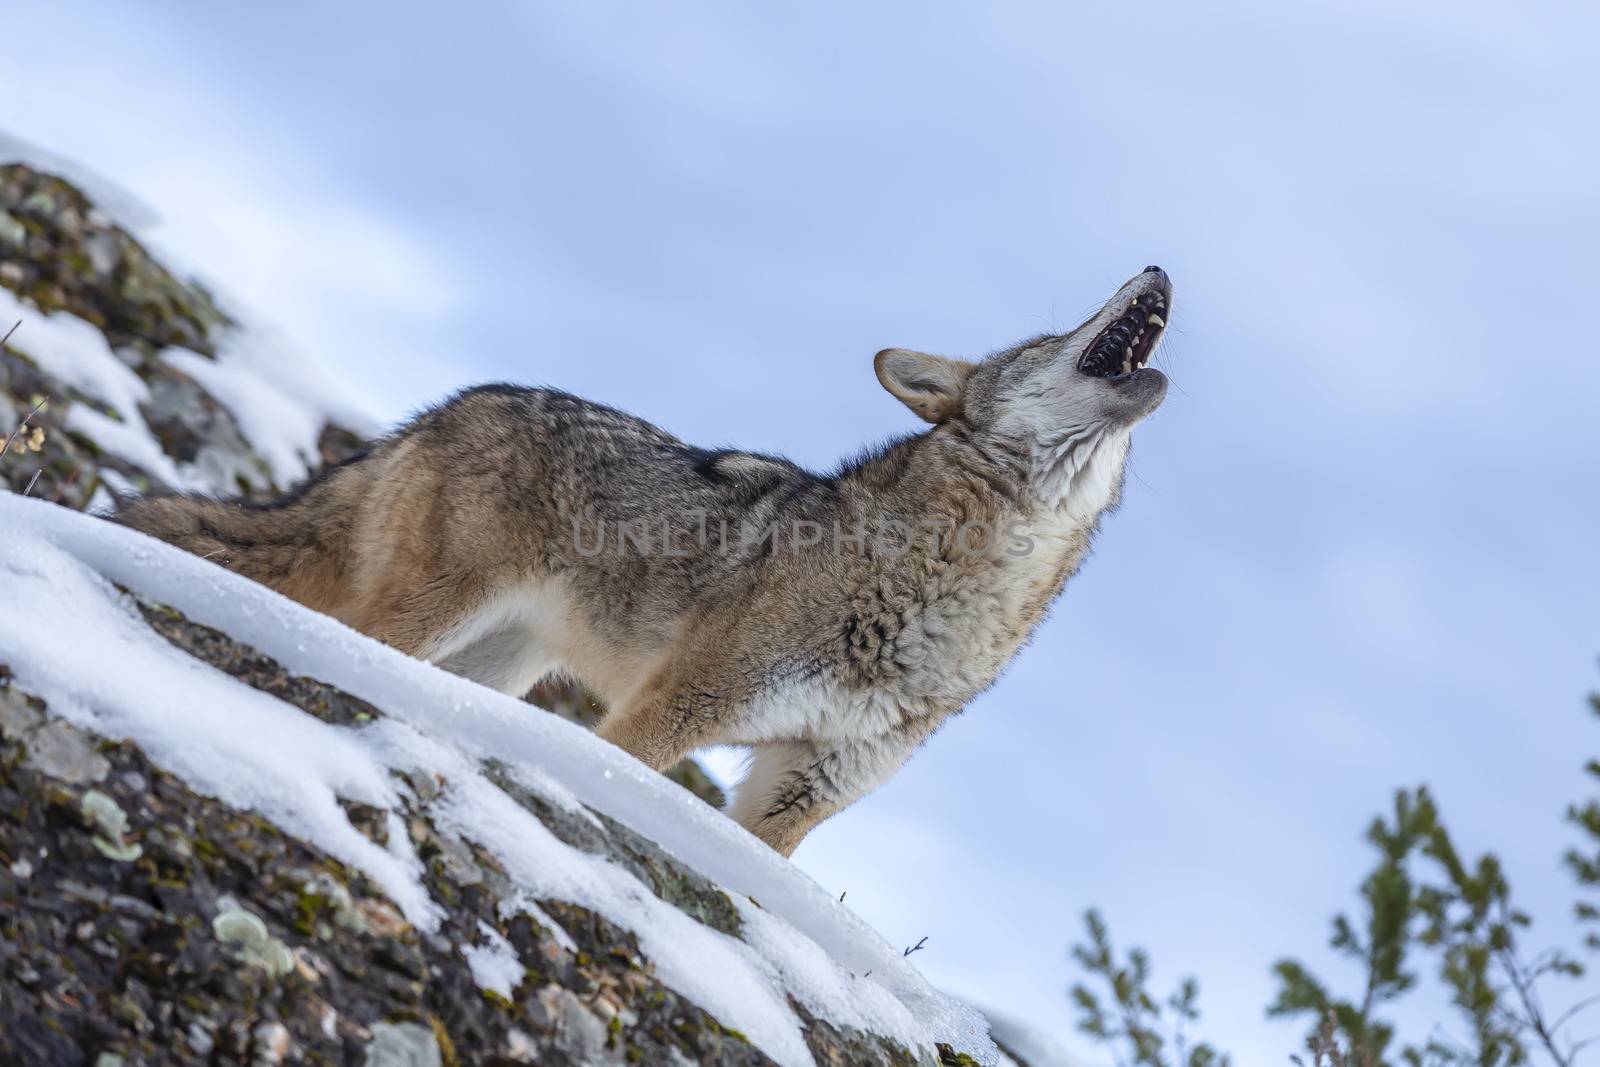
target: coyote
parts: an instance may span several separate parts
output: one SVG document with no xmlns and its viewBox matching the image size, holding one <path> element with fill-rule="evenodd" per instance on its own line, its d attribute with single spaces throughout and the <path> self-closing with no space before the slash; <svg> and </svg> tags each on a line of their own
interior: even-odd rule
<svg viewBox="0 0 1600 1067">
<path fill-rule="evenodd" d="M 939 725 L 996 680 L 1085 556 L 1100 516 L 1118 504 L 1131 428 L 1164 400 L 1167 378 L 1148 364 L 1170 315 L 1171 285 L 1161 268 L 1146 267 L 1076 330 L 1035 338 L 976 362 L 892 348 L 876 354 L 875 373 L 885 388 L 931 426 L 818 475 L 777 456 L 696 448 L 631 415 L 554 390 L 492 384 L 464 391 L 276 501 L 261 504 L 161 495 L 124 502 L 118 521 L 215 561 L 408 653 L 508 694 L 523 695 L 544 675 L 559 671 L 586 684 L 609 708 L 597 732 L 651 767 L 664 770 L 696 747 L 729 743 L 753 750 L 730 814 L 774 850 L 789 856 L 811 829 L 886 780 Z"/>
</svg>

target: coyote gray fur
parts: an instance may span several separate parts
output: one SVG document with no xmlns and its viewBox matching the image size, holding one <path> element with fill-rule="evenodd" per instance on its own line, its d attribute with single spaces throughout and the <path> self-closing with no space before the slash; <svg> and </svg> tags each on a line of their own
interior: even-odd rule
<svg viewBox="0 0 1600 1067">
<path fill-rule="evenodd" d="M 1128 281 L 1101 310 L 1072 332 L 1031 339 L 976 363 L 892 348 L 876 355 L 879 382 L 932 427 L 866 454 L 823 477 L 775 456 L 692 447 L 639 418 L 553 390 L 492 385 L 466 390 L 281 499 L 264 505 L 169 495 L 125 502 L 119 521 L 220 563 L 402 650 L 506 693 L 522 696 L 543 675 L 559 671 L 586 684 L 609 708 L 598 733 L 657 770 L 708 744 L 748 745 L 753 757 L 730 814 L 771 847 L 788 856 L 812 828 L 885 781 L 931 733 L 996 679 L 1084 557 L 1101 514 L 1118 503 L 1131 428 L 1163 401 L 1167 378 L 1148 364 L 1170 313 L 1170 281 L 1153 266 Z"/>
</svg>

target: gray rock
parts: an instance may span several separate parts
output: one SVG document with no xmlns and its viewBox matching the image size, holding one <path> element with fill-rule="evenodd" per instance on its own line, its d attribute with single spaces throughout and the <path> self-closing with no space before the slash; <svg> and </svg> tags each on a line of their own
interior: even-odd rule
<svg viewBox="0 0 1600 1067">
<path fill-rule="evenodd" d="M 143 376 L 150 386 L 150 399 L 141 403 L 141 412 L 166 453 L 179 463 L 192 465 L 213 484 L 228 485 L 247 491 L 263 491 L 272 487 L 263 463 L 244 440 L 231 413 L 204 391 L 194 379 L 165 364 L 148 365 Z"/>
<path fill-rule="evenodd" d="M 116 240 L 110 232 L 101 231 L 90 234 L 84 241 L 84 247 L 93 270 L 100 275 L 110 274 L 120 259 L 120 250 Z"/>
<path fill-rule="evenodd" d="M 373 1038 L 366 1048 L 364 1062 L 365 1067 L 442 1067 L 442 1057 L 435 1034 L 431 1028 L 413 1022 L 395 1023 L 379 1022 L 372 1026 Z"/>
<path fill-rule="evenodd" d="M 39 191 L 26 196 L 21 205 L 21 210 L 25 213 L 37 217 L 49 217 L 56 213 L 57 207 L 55 199 L 45 191 Z"/>
<path fill-rule="evenodd" d="M 553 1033 L 556 1047 L 569 1055 L 574 1063 L 601 1064 L 621 1063 L 623 1058 L 607 1046 L 608 1031 L 606 1024 L 595 1015 L 569 990 L 557 985 L 548 985 L 538 991 L 526 1004 L 529 1020 Z"/>
<path fill-rule="evenodd" d="M 0 689 L 0 735 L 8 739 L 19 739 L 26 736 L 44 721 L 44 715 L 19 691 L 14 688 Z"/>
<path fill-rule="evenodd" d="M 508 1033 L 505 1054 L 507 1058 L 520 1063 L 537 1063 L 539 1047 L 528 1034 L 521 1030 L 513 1027 Z"/>
<path fill-rule="evenodd" d="M 438 834 L 433 836 L 432 841 L 440 850 L 440 860 L 444 866 L 444 873 L 456 883 L 462 886 L 483 884 L 484 876 L 482 869 L 474 860 L 468 847 L 457 838 L 447 834 Z"/>
<path fill-rule="evenodd" d="M 215 1044 L 212 1034 L 198 1020 L 191 1022 L 185 1034 L 185 1038 L 190 1047 L 200 1056 L 209 1056 Z"/>
<path fill-rule="evenodd" d="M 282 1023 L 274 1021 L 259 1023 L 252 1032 L 253 1042 L 252 1067 L 276 1067 L 281 1064 L 289 1053 L 291 1044 L 289 1031 Z"/>
<path fill-rule="evenodd" d="M 0 243 L 15 245 L 22 245 L 26 239 L 27 235 L 26 228 L 8 212 L 0 211 Z"/>
<path fill-rule="evenodd" d="M 25 765 L 73 785 L 85 785 L 104 781 L 110 769 L 110 763 L 99 754 L 91 740 L 81 731 L 61 720 L 51 720 L 34 731 L 26 740 L 27 753 Z"/>
<path fill-rule="evenodd" d="M 144 901 L 138 898 L 122 894 L 113 894 L 107 900 L 112 907 L 126 912 L 130 912 L 142 919 L 149 921 L 158 920 L 161 916 L 160 911 Z"/>
<path fill-rule="evenodd" d="M 63 879 L 57 884 L 61 895 L 68 898 L 82 901 L 98 908 L 108 901 L 109 895 L 105 890 L 98 887 L 86 885 L 73 879 Z"/>
</svg>

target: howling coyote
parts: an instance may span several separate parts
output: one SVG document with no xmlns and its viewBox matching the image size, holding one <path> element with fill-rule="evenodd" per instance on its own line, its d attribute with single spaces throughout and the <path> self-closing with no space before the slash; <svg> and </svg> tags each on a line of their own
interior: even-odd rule
<svg viewBox="0 0 1600 1067">
<path fill-rule="evenodd" d="M 635 417 L 555 390 L 493 385 L 466 390 L 279 500 L 264 505 L 167 495 L 125 502 L 119 521 L 229 567 L 404 651 L 508 694 L 523 695 L 541 676 L 559 671 L 587 685 L 609 708 L 598 732 L 653 768 L 666 769 L 695 747 L 728 743 L 753 749 L 752 769 L 737 790 L 731 815 L 773 848 L 788 856 L 814 826 L 885 781 L 940 724 L 985 689 L 1022 645 L 1086 553 L 1101 514 L 1118 503 L 1131 428 L 1163 401 L 1167 378 L 1148 364 L 1170 314 L 1171 286 L 1164 271 L 1148 266 L 1077 330 L 1027 341 L 977 362 L 890 348 L 875 356 L 879 382 L 931 426 L 821 476 L 779 457 L 694 447 Z"/>
</svg>

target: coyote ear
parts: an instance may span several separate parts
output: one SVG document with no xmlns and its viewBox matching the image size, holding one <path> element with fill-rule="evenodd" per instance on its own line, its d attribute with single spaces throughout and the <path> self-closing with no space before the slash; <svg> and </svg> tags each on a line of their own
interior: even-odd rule
<svg viewBox="0 0 1600 1067">
<path fill-rule="evenodd" d="M 942 422 L 958 411 L 967 378 L 977 365 L 968 362 L 904 349 L 895 348 L 879 351 L 874 362 L 876 375 L 883 386 L 925 421 L 936 424 Z"/>
</svg>

